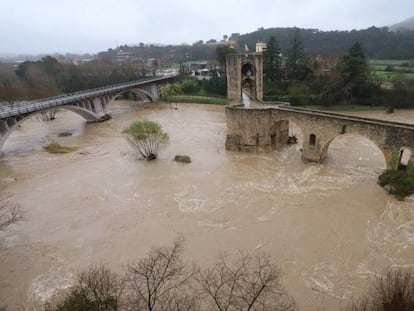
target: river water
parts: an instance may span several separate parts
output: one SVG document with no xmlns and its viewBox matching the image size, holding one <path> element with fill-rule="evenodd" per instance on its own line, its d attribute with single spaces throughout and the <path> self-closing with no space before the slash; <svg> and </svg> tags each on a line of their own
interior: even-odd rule
<svg viewBox="0 0 414 311">
<path fill-rule="evenodd" d="M 283 271 L 283 283 L 302 310 L 337 310 L 366 291 L 370 280 L 388 266 L 412 267 L 414 263 L 414 200 L 397 201 L 376 184 L 377 176 L 385 166 L 385 161 L 379 149 L 370 141 L 362 137 L 344 135 L 334 140 L 330 146 L 327 161 L 322 165 L 301 163 L 300 146 L 292 146 L 282 151 L 263 154 L 243 154 L 224 151 L 226 131 L 224 108 L 217 106 L 178 104 L 178 109 L 170 109 L 170 105 L 147 106 L 125 101 L 116 101 L 111 107 L 113 119 L 105 123 L 85 124 L 82 118 L 70 112 L 60 112 L 54 122 L 41 122 L 31 118 L 12 134 L 3 149 L 4 155 L 0 159 L 0 205 L 9 202 L 20 205 L 24 213 L 24 220 L 9 227 L 0 234 L 0 306 L 7 304 L 12 311 L 22 306 L 32 306 L 50 297 L 58 290 L 69 286 L 79 271 L 94 263 L 106 264 L 117 271 L 123 271 L 127 264 L 145 255 L 151 246 L 169 246 L 177 236 L 184 236 L 186 241 L 185 257 L 203 266 L 212 263 L 221 250 L 232 256 L 242 249 L 253 253 L 263 251 L 271 254 Z M 171 138 L 155 162 L 138 161 L 121 132 L 133 120 L 145 118 L 158 121 Z M 52 138 L 65 145 L 79 145 L 79 151 L 70 154 L 54 155 L 42 151 L 42 144 Z M 414 111 L 397 112 L 391 116 L 381 112 L 364 113 L 360 115 L 406 121 L 414 120 Z M 189 154 L 193 162 L 187 165 L 171 161 L 175 154 Z M 62 132 L 72 132 L 71 137 L 57 137 Z M 292 125 L 292 132 L 300 137 L 300 131 Z"/>
</svg>

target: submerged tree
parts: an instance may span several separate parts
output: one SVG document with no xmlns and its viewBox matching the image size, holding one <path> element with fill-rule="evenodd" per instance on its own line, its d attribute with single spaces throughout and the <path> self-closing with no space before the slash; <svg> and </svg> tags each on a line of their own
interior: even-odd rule
<svg viewBox="0 0 414 311">
<path fill-rule="evenodd" d="M 163 131 L 161 127 L 157 122 L 146 120 L 141 120 L 133 122 L 126 130 L 127 136 L 128 141 L 141 157 L 147 160 L 153 160 L 157 158 L 158 152 L 160 148 L 163 144 L 167 143 L 169 139 L 168 134 Z"/>
</svg>

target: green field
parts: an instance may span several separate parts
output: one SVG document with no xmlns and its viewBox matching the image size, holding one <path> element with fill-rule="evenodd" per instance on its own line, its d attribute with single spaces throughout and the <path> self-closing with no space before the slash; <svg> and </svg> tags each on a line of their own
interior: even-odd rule
<svg viewBox="0 0 414 311">
<path fill-rule="evenodd" d="M 373 73 L 373 75 L 384 81 L 392 81 L 399 80 L 414 79 L 414 60 L 402 60 L 380 59 L 370 59 L 368 62 Z"/>
</svg>

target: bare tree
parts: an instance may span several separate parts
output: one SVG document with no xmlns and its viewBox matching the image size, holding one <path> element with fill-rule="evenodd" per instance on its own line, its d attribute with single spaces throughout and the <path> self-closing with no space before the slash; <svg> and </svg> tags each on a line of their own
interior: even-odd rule
<svg viewBox="0 0 414 311">
<path fill-rule="evenodd" d="M 206 294 L 207 298 L 206 302 L 210 309 L 223 311 L 232 310 L 287 310 L 296 310 L 296 306 L 294 301 L 285 291 L 280 282 L 280 272 L 277 266 L 273 264 L 269 256 L 263 254 L 255 256 L 241 253 L 238 259 L 232 263 L 222 254 L 214 267 L 197 273 L 195 277 L 202 291 Z"/>
<path fill-rule="evenodd" d="M 129 305 L 132 310 L 172 310 L 196 310 L 197 300 L 191 296 L 188 285 L 193 274 L 192 270 L 187 269 L 181 257 L 183 250 L 183 239 L 177 239 L 171 248 L 153 248 L 149 253 L 147 257 L 142 259 L 135 263 L 128 266 L 127 283 Z"/>
<path fill-rule="evenodd" d="M 93 311 L 114 311 L 121 310 L 121 303 L 123 287 L 123 282 L 117 275 L 104 266 L 100 265 L 101 266 L 91 266 L 87 269 L 78 275 L 77 283 L 71 289 L 64 299 L 55 304 L 49 303 L 45 306 L 45 311 L 63 311 L 65 310 L 80 311 L 88 310 Z"/>
<path fill-rule="evenodd" d="M 5 230 L 8 226 L 14 223 L 23 219 L 23 215 L 20 206 L 15 204 L 5 204 L 7 205 L 0 206 L 0 229 L 1 231 Z"/>
<path fill-rule="evenodd" d="M 405 311 L 414 310 L 414 275 L 412 271 L 405 271 L 399 269 L 388 271 L 382 276 L 376 278 L 373 284 L 371 291 L 363 297 L 351 303 L 345 310 L 350 311 Z"/>
</svg>

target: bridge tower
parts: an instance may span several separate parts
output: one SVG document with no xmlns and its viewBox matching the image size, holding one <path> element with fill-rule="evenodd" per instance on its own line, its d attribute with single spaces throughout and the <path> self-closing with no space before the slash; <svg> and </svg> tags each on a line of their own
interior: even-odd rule
<svg viewBox="0 0 414 311">
<path fill-rule="evenodd" d="M 233 53 L 227 54 L 226 61 L 227 85 L 227 95 L 231 103 L 240 103 L 242 96 L 242 91 L 249 94 L 250 99 L 257 100 L 262 100 L 263 96 L 263 55 L 260 51 L 255 53 L 251 53 L 240 55 Z"/>
</svg>

